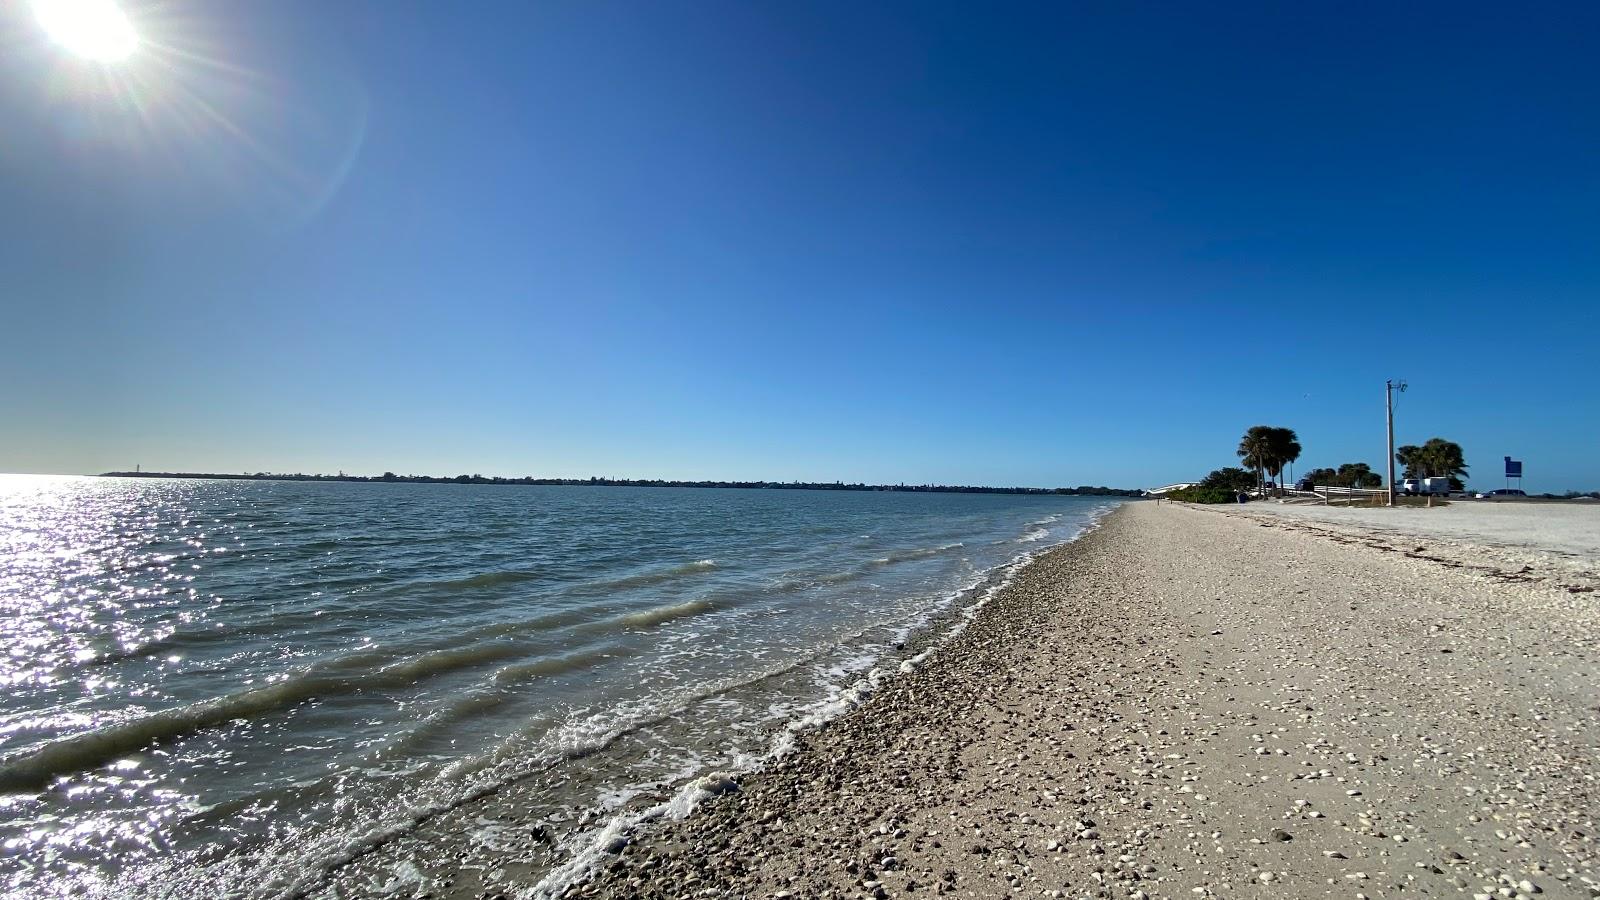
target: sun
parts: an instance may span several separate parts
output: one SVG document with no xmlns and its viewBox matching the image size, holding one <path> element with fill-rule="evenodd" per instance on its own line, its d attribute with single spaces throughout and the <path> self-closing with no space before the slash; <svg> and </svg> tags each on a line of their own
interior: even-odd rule
<svg viewBox="0 0 1600 900">
<path fill-rule="evenodd" d="M 113 0 L 31 0 L 36 19 L 53 40 L 77 56 L 97 62 L 116 62 L 127 58 L 138 47 L 139 39 L 131 23 Z"/>
</svg>

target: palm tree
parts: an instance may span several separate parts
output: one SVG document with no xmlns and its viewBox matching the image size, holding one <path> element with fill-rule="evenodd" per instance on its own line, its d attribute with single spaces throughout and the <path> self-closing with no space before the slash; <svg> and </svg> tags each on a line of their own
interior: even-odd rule
<svg viewBox="0 0 1600 900">
<path fill-rule="evenodd" d="M 1243 463 L 1257 473 L 1259 486 L 1264 488 L 1267 483 L 1267 478 L 1280 479 L 1286 465 L 1298 459 L 1303 450 L 1293 429 L 1271 426 L 1259 425 L 1249 428 L 1241 439 L 1237 452 Z"/>
<path fill-rule="evenodd" d="M 1269 472 L 1279 479 L 1279 487 L 1283 487 L 1282 476 L 1284 467 L 1299 458 L 1302 448 L 1293 429 L 1278 427 L 1268 428 L 1269 464 Z"/>
<path fill-rule="evenodd" d="M 1429 439 L 1423 446 L 1405 445 L 1396 450 L 1396 459 L 1404 468 L 1404 475 L 1408 478 L 1447 477 L 1452 480 L 1452 488 L 1462 485 L 1468 470 L 1460 444 L 1436 437 Z"/>
<path fill-rule="evenodd" d="M 1236 453 L 1240 457 L 1242 464 L 1256 473 L 1257 477 L 1258 487 L 1264 487 L 1264 473 L 1270 466 L 1272 457 L 1271 446 L 1271 426 L 1257 425 L 1248 429 L 1241 439 Z"/>
</svg>

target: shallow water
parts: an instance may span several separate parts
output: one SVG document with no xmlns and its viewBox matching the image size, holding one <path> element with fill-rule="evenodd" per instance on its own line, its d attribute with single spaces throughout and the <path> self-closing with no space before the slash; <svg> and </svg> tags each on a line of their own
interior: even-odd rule
<svg viewBox="0 0 1600 900">
<path fill-rule="evenodd" d="M 302 894 L 353 868 L 373 891 L 405 889 L 434 860 L 523 848 L 524 870 L 496 874 L 508 884 L 552 889 L 576 873 L 624 810 L 673 798 L 685 782 L 706 771 L 750 768 L 781 747 L 786 732 L 844 709 L 885 654 L 940 613 L 976 602 L 986 581 L 1028 554 L 1073 537 L 1114 501 L 1078 497 L 747 490 L 248 482 L 0 476 L 0 592 L 6 697 L 0 712 L 0 883 L 10 895 L 206 896 Z"/>
</svg>

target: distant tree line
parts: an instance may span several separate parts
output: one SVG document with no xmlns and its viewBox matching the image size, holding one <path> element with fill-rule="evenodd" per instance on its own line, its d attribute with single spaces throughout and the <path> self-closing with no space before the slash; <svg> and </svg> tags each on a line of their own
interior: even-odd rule
<svg viewBox="0 0 1600 900">
<path fill-rule="evenodd" d="M 1377 488 L 1383 485 L 1383 477 L 1372 470 L 1366 462 L 1341 464 L 1337 469 L 1327 468 L 1312 469 L 1303 476 L 1303 480 L 1314 486 L 1331 486 L 1361 488 Z"/>
<path fill-rule="evenodd" d="M 1225 467 L 1213 471 L 1193 486 L 1169 492 L 1168 497 L 1189 502 L 1210 503 L 1235 502 L 1240 494 L 1282 487 L 1284 469 L 1299 458 L 1302 448 L 1295 431 L 1284 427 L 1259 425 L 1250 427 L 1241 438 L 1236 453 L 1245 468 Z M 1463 478 L 1468 470 L 1461 447 L 1458 443 L 1435 437 L 1420 446 L 1408 445 L 1397 448 L 1396 461 L 1403 467 L 1405 478 L 1449 477 L 1452 490 L 1464 490 Z M 1299 480 L 1314 487 L 1380 488 L 1384 483 L 1383 477 L 1364 462 L 1343 463 L 1336 468 L 1313 468 Z"/>
<path fill-rule="evenodd" d="M 1214 470 L 1196 484 L 1164 494 L 1171 499 L 1200 503 L 1235 503 L 1240 494 L 1264 490 L 1276 483 L 1281 487 L 1284 467 L 1299 458 L 1302 448 L 1293 429 L 1263 425 L 1250 427 L 1241 438 L 1236 454 L 1246 468 L 1225 467 Z M 1406 479 L 1448 478 L 1452 492 L 1465 490 L 1465 479 L 1469 470 L 1462 447 L 1455 442 L 1434 436 L 1421 445 L 1404 445 L 1397 448 L 1395 455 Z M 1300 477 L 1299 483 L 1317 487 L 1382 488 L 1385 478 L 1364 462 L 1342 463 L 1336 468 L 1312 468 Z M 1563 494 L 1547 493 L 1531 495 L 1543 499 L 1600 499 L 1600 491 L 1568 491 Z"/>
<path fill-rule="evenodd" d="M 107 472 L 101 477 L 126 477 L 271 481 L 324 481 L 331 482 L 508 485 L 661 487 L 855 491 L 1113 496 L 1141 496 L 1142 490 L 1091 486 L 1047 488 L 925 484 L 917 485 L 897 484 L 893 485 L 835 482 L 805 482 L 626 479 L 591 477 L 587 479 L 485 476 L 480 474 L 449 476 L 401 475 L 389 471 L 377 476 L 288 473 L 175 473 L 142 472 Z"/>
</svg>

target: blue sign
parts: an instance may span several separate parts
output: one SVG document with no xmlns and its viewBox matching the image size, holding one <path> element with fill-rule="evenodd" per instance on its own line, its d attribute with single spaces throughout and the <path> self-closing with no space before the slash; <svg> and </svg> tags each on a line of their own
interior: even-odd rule
<svg viewBox="0 0 1600 900">
<path fill-rule="evenodd" d="M 1518 478 L 1522 477 L 1523 469 L 1523 465 L 1522 461 L 1514 460 L 1508 456 L 1505 457 L 1505 476 L 1509 478 L 1514 477 Z"/>
</svg>

